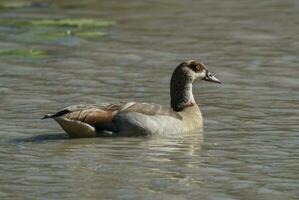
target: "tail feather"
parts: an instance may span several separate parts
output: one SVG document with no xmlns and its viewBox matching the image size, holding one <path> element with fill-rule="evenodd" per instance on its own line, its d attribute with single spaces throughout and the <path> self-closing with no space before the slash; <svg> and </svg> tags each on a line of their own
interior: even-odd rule
<svg viewBox="0 0 299 200">
<path fill-rule="evenodd" d="M 52 115 L 50 114 L 45 114 L 47 115 L 43 115 L 45 116 L 41 118 L 41 120 L 49 118 L 52 118 Z"/>
<path fill-rule="evenodd" d="M 70 137 L 85 137 L 106 136 L 112 136 L 117 130 L 113 123 L 114 116 L 119 112 L 118 107 L 113 107 L 89 105 L 78 105 L 76 106 L 71 106 L 63 109 L 53 114 L 46 114 L 42 119 L 52 118 L 59 124 Z"/>
<path fill-rule="evenodd" d="M 41 119 L 53 118 L 61 116 L 66 114 L 70 112 L 68 109 L 63 109 L 65 110 L 61 110 L 54 114 L 47 114 L 42 118 Z"/>
</svg>

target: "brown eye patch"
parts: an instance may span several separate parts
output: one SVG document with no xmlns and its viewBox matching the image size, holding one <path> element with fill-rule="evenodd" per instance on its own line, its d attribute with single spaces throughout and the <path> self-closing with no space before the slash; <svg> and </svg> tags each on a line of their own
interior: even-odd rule
<svg viewBox="0 0 299 200">
<path fill-rule="evenodd" d="M 197 63 L 196 68 L 197 73 L 198 72 L 202 72 L 205 68 L 204 64 L 200 63 Z"/>
<path fill-rule="evenodd" d="M 193 71 L 198 73 L 199 72 L 203 71 L 205 68 L 204 64 L 200 63 L 201 62 L 192 61 L 188 63 L 188 67 L 193 70 Z"/>
</svg>

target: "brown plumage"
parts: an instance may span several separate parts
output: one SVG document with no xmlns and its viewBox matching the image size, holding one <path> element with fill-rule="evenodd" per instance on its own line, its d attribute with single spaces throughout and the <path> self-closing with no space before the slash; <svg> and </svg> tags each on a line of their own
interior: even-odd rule
<svg viewBox="0 0 299 200">
<path fill-rule="evenodd" d="M 148 115 L 163 115 L 170 116 L 177 119 L 182 119 L 182 116 L 174 111 L 168 107 L 153 103 L 146 103 L 128 102 L 130 103 L 106 104 L 101 104 L 79 105 L 75 105 L 67 107 L 63 109 L 52 115 L 44 115 L 43 119 L 47 118 L 51 118 L 64 117 L 65 119 L 83 122 L 96 128 L 111 131 L 116 131 L 112 123 L 114 118 L 119 114 L 132 112 L 137 113 Z"/>
<path fill-rule="evenodd" d="M 85 109 L 72 112 L 70 112 L 67 114 L 66 114 L 65 118 L 72 120 L 75 120 L 83 122 L 95 127 L 99 127 L 103 125 L 104 124 L 111 123 L 116 112 L 112 111 L 109 111 L 101 110 L 97 108 L 88 108 L 90 109 Z"/>
</svg>

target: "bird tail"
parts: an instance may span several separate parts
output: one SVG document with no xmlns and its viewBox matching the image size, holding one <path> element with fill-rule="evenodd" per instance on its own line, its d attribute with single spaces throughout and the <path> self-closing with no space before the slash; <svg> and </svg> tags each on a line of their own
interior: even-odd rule
<svg viewBox="0 0 299 200">
<path fill-rule="evenodd" d="M 48 114 L 44 115 L 45 116 L 40 119 L 44 120 L 42 119 L 53 118 L 58 117 L 66 114 L 70 112 L 70 111 L 66 109 L 62 109 L 64 110 L 61 110 L 54 114 Z"/>
<path fill-rule="evenodd" d="M 41 120 L 49 118 L 52 118 L 53 115 L 51 114 L 48 114 L 44 115 L 41 119 Z"/>
</svg>

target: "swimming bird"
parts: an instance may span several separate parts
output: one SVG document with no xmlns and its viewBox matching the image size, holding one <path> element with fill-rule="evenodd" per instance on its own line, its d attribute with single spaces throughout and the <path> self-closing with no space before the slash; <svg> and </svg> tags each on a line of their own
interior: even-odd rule
<svg viewBox="0 0 299 200">
<path fill-rule="evenodd" d="M 176 134 L 202 128 L 203 124 L 203 120 L 201 112 L 194 98 L 192 90 L 192 85 L 195 80 L 199 79 L 216 83 L 222 83 L 216 77 L 209 72 L 203 63 L 193 60 L 189 60 L 178 65 L 173 72 L 170 83 L 170 107 L 164 106 L 154 103 L 142 103 L 136 102 L 114 103 L 93 104 L 83 105 L 75 105 L 64 108 L 53 114 L 47 114 L 42 119 L 50 118 L 54 119 L 70 137 L 77 138 L 81 137 L 114 136 L 143 136 L 157 134 Z"/>
</svg>

